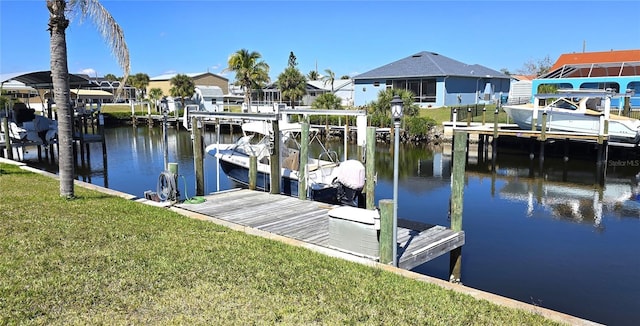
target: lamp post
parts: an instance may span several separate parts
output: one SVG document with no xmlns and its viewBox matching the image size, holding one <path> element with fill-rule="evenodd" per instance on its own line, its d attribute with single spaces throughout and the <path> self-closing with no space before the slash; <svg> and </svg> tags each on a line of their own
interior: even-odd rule
<svg viewBox="0 0 640 326">
<path fill-rule="evenodd" d="M 393 261 L 393 265 L 397 267 L 398 266 L 397 247 L 397 218 L 398 196 L 398 172 L 399 150 L 399 136 L 400 122 L 403 116 L 403 102 L 399 96 L 395 95 L 390 103 L 392 116 L 394 123 L 394 166 L 393 170 L 394 172 L 393 195 L 393 226 L 392 224 L 393 232 L 392 249 Z"/>
</svg>

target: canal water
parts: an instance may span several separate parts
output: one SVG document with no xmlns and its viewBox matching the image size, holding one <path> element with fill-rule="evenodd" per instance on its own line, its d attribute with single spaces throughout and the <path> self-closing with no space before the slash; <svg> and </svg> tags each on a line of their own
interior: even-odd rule
<svg viewBox="0 0 640 326">
<path fill-rule="evenodd" d="M 467 239 L 462 251 L 462 281 L 465 285 L 521 301 L 602 323 L 614 325 L 636 325 L 640 320 L 640 190 L 636 176 L 640 171 L 640 160 L 608 160 L 605 181 L 597 178 L 595 161 L 546 159 L 543 166 L 525 154 L 498 153 L 495 162 L 480 159 L 471 150 L 465 174 L 463 225 Z M 163 136 L 160 128 L 126 126 L 106 129 L 107 156 L 104 160 L 99 144 L 92 144 L 90 160 L 77 168 L 77 179 L 143 197 L 145 190 L 156 190 L 158 177 L 163 168 Z M 398 218 L 448 226 L 451 162 L 450 149 L 423 145 L 401 144 L 400 155 Z M 169 129 L 169 162 L 179 163 L 179 187 L 182 198 L 193 196 L 195 191 L 192 145 L 189 132 Z M 393 157 L 388 144 L 379 144 L 376 149 L 377 184 L 375 191 L 376 203 L 381 199 L 391 199 L 393 191 Z M 207 192 L 235 187 L 223 174 L 217 178 L 215 159 L 205 154 L 205 187 Z M 446 255 L 417 267 L 413 271 L 448 280 L 449 258 Z M 56 166 L 38 162 L 33 151 L 24 155 L 30 164 L 56 173 Z M 206 130 L 204 144 L 216 143 L 215 132 Z M 220 143 L 233 141 L 238 135 L 222 132 Z M 338 140 L 330 147 L 342 155 L 342 142 Z M 355 157 L 356 150 L 354 145 L 349 150 L 349 157 Z"/>
</svg>

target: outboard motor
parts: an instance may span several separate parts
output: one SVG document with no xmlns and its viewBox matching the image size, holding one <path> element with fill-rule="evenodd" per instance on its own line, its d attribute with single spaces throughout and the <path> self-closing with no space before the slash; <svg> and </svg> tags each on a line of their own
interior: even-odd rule
<svg viewBox="0 0 640 326">
<path fill-rule="evenodd" d="M 334 183 L 337 188 L 337 202 L 341 204 L 357 207 L 365 203 L 362 197 L 362 192 L 365 182 L 365 167 L 359 160 L 348 160 L 341 163 L 339 167 L 338 175 Z"/>
</svg>

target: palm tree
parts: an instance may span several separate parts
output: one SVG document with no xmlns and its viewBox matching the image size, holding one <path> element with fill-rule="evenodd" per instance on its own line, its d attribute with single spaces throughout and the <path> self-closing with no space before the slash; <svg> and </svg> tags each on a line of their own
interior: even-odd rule
<svg viewBox="0 0 640 326">
<path fill-rule="evenodd" d="M 195 85 L 192 79 L 188 76 L 184 74 L 177 74 L 170 80 L 170 84 L 173 86 L 170 90 L 170 95 L 175 98 L 176 97 L 180 97 L 183 110 L 185 106 L 185 97 L 190 97 L 194 94 L 195 90 Z M 175 111 L 176 117 L 178 114 L 178 110 Z"/>
<path fill-rule="evenodd" d="M 331 93 L 335 92 L 334 91 L 333 85 L 335 80 L 335 74 L 333 71 L 329 69 L 325 69 L 325 71 L 326 75 L 323 77 L 324 85 L 330 84 L 331 86 Z"/>
<path fill-rule="evenodd" d="M 318 80 L 319 76 L 318 72 L 315 70 L 311 70 L 307 75 L 307 79 L 313 81 Z"/>
<path fill-rule="evenodd" d="M 285 71 L 278 76 L 277 84 L 280 91 L 284 99 L 289 100 L 292 108 L 295 108 L 295 101 L 303 96 L 306 92 L 306 80 L 303 74 L 294 66 L 290 65 L 285 70 Z"/>
<path fill-rule="evenodd" d="M 342 110 L 341 99 L 334 94 L 329 93 L 325 93 L 318 96 L 312 104 L 312 109 L 325 110 Z"/>
<path fill-rule="evenodd" d="M 138 73 L 129 77 L 129 84 L 135 88 L 136 92 L 136 100 L 138 100 L 145 97 L 144 96 L 150 79 L 148 75 L 144 73 Z"/>
<path fill-rule="evenodd" d="M 244 100 L 249 106 L 250 104 L 251 93 L 252 89 L 259 89 L 264 87 L 270 80 L 268 75 L 269 71 L 269 65 L 263 61 L 259 60 L 261 57 L 260 53 L 254 51 L 250 52 L 245 49 L 241 49 L 230 56 L 228 60 L 228 67 L 224 71 L 231 71 L 235 72 L 235 85 L 242 86 L 244 91 Z"/>
<path fill-rule="evenodd" d="M 130 64 L 129 53 L 122 30 L 107 10 L 96 0 L 46 0 L 46 4 L 50 14 L 48 23 L 50 34 L 51 73 L 54 97 L 58 118 L 58 132 L 60 197 L 74 198 L 74 170 L 73 145 L 73 110 L 70 105 L 70 90 L 67 57 L 66 32 L 69 22 L 65 15 L 69 12 L 78 12 L 82 18 L 88 17 L 92 19 L 102 36 L 106 40 L 124 73 L 122 82 L 116 93 L 121 92 L 129 74 Z"/>
<path fill-rule="evenodd" d="M 153 102 L 154 104 L 154 108 L 157 112 L 157 105 L 159 100 L 163 97 L 163 93 L 162 89 L 158 88 L 151 88 L 148 95 Z"/>
</svg>

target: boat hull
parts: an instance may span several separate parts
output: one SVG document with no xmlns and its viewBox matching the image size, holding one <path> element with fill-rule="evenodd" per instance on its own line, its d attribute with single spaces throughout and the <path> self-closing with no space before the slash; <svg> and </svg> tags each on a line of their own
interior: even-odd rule
<svg viewBox="0 0 640 326">
<path fill-rule="evenodd" d="M 536 129 L 541 131 L 543 117 L 543 113 L 547 111 L 547 131 L 561 131 L 595 135 L 600 134 L 600 115 L 576 112 L 568 112 L 560 110 L 547 110 L 539 109 L 537 113 Z M 638 144 L 640 140 L 640 136 L 639 132 L 640 124 L 637 120 L 611 115 L 608 132 L 610 140 L 614 141 Z M 504 109 L 510 117 L 520 128 L 528 130 L 532 129 L 533 117 L 533 108 L 521 106 L 505 106 Z"/>
<path fill-rule="evenodd" d="M 221 159 L 220 162 L 220 166 L 229 179 L 245 187 L 249 187 L 249 169 L 243 166 Z M 328 186 L 321 188 L 311 188 L 310 191 L 309 196 L 311 200 L 332 204 L 339 204 L 338 197 L 338 188 Z M 281 180 L 280 189 L 281 193 L 287 195 L 295 197 L 299 196 L 299 183 L 297 179 L 285 176 L 282 176 Z M 271 187 L 270 180 L 270 174 L 258 171 L 256 181 L 256 189 L 264 191 L 269 191 Z"/>
</svg>

